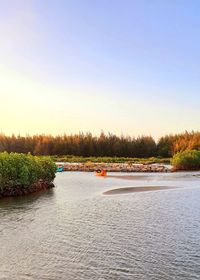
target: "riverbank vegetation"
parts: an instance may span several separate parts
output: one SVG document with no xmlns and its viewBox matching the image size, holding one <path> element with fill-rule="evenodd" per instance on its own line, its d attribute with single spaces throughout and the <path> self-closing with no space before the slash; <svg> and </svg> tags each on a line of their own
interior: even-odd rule
<svg viewBox="0 0 200 280">
<path fill-rule="evenodd" d="M 186 150 L 196 150 L 200 149 L 200 132 L 186 132 L 182 134 L 173 135 L 169 135 L 162 137 L 156 142 L 151 136 L 142 136 L 137 138 L 126 136 L 120 136 L 120 137 L 110 133 L 106 134 L 102 132 L 98 137 L 91 134 L 92 133 L 56 136 L 46 135 L 23 136 L 17 135 L 7 136 L 3 134 L 0 134 L 0 152 L 7 151 L 7 152 L 30 153 L 33 155 L 42 155 L 59 156 L 68 155 L 81 158 L 82 157 L 93 157 L 97 158 L 101 157 L 134 158 L 148 158 L 155 157 L 168 158 L 179 152 L 182 152 Z"/>
<path fill-rule="evenodd" d="M 67 155 L 65 156 L 51 156 L 52 160 L 56 162 L 60 162 L 77 163 L 102 163 L 119 163 L 138 164 L 152 164 L 156 163 L 161 164 L 169 164 L 170 162 L 170 158 L 161 158 L 157 157 L 143 158 L 120 157 L 87 157 L 77 156 Z"/>
<path fill-rule="evenodd" d="M 174 170 L 200 170 L 200 150 L 188 150 L 186 151 L 177 153 L 172 159 L 171 163 L 172 163 Z"/>
<path fill-rule="evenodd" d="M 0 197 L 5 196 L 16 196 L 33 192 L 52 187 L 52 183 L 55 177 L 56 170 L 56 166 L 50 157 L 38 157 L 28 154 L 10 153 L 4 152 L 0 154 Z"/>
</svg>

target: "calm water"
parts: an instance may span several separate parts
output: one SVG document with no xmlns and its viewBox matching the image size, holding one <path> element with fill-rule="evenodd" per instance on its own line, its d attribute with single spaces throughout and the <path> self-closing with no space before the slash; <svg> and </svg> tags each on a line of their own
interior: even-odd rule
<svg viewBox="0 0 200 280">
<path fill-rule="evenodd" d="M 42 194 L 20 198 L 0 200 L 0 279 L 55 280 L 86 279 L 99 280 L 108 279 L 165 280 L 200 279 L 200 173 L 152 174 L 147 175 L 137 174 L 138 178 L 134 181 L 123 179 L 94 177 L 92 173 L 80 173 L 61 173 L 57 175 L 55 189 Z M 158 191 L 124 194 L 109 196 L 102 195 L 103 191 L 126 186 L 175 186 L 179 188 Z"/>
</svg>

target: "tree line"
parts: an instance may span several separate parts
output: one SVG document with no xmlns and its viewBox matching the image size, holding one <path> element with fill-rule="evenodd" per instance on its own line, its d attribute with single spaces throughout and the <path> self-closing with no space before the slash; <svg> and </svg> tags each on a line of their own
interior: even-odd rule
<svg viewBox="0 0 200 280">
<path fill-rule="evenodd" d="M 88 156 L 93 156 L 97 157 L 106 156 L 110 157 L 114 156 L 119 157 L 134 157 L 143 158 L 159 156 L 162 157 L 170 157 L 178 152 L 188 150 L 196 150 L 200 149 L 200 132 L 187 132 L 175 135 L 167 135 L 160 138 L 157 142 L 150 136 L 141 136 L 136 138 L 128 136 L 118 136 L 111 133 L 106 134 L 102 132 L 99 136 L 94 136 L 90 133 L 82 133 L 71 135 L 60 135 L 56 136 L 48 135 L 35 135 L 31 136 L 29 135 L 25 136 L 17 135 L 6 136 L 5 134 L 0 134 L 0 152 L 7 151 L 7 152 L 30 153 L 33 155 L 60 155 Z"/>
</svg>

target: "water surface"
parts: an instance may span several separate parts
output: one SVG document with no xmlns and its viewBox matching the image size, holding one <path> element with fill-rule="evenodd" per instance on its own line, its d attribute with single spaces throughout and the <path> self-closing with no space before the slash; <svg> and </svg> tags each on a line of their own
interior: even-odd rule
<svg viewBox="0 0 200 280">
<path fill-rule="evenodd" d="M 19 198 L 8 198 L 0 201 L 0 279 L 25 279 L 29 280 L 42 279 L 54 280 L 77 279 L 108 279 L 165 280 L 200 279 L 200 172 L 189 173 L 149 174 L 131 174 L 137 178 L 125 178 L 124 174 L 111 173 L 112 177 L 104 178 L 95 177 L 92 173 L 69 172 L 58 174 L 56 180 L 56 188 L 47 192 Z M 146 186 L 161 186 L 174 187 L 169 189 L 111 195 L 107 196 L 102 193 L 117 188 L 138 187 Z M 123 179 L 114 177 L 123 175 Z"/>
</svg>

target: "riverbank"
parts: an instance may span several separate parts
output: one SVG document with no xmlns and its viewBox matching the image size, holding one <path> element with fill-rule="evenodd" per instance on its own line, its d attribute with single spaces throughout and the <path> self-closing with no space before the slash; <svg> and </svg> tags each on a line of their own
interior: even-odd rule
<svg viewBox="0 0 200 280">
<path fill-rule="evenodd" d="M 41 180 L 41 181 L 32 185 L 28 187 L 22 186 L 15 186 L 14 188 L 10 186 L 7 186 L 2 189 L 0 189 L 0 198 L 7 197 L 14 197 L 31 194 L 34 193 L 44 191 L 52 188 L 55 187 L 53 183 L 46 182 Z"/>
<path fill-rule="evenodd" d="M 118 163 L 56 163 L 58 164 L 62 164 L 64 167 L 64 171 L 74 171 L 89 172 L 93 172 L 99 169 L 102 170 L 104 169 L 108 172 L 170 172 L 171 170 L 170 165 L 169 167 L 164 165 L 158 164 L 138 164 Z"/>
</svg>

